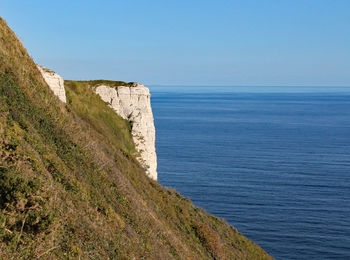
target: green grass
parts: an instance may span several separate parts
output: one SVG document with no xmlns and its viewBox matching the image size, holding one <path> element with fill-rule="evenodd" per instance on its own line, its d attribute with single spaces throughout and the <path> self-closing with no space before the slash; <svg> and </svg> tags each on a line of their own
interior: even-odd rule
<svg viewBox="0 0 350 260">
<path fill-rule="evenodd" d="M 32 60 L 14 34 L 7 26 L 4 20 L 0 19 L 0 238 L 0 259 L 127 259 L 209 259 L 271 259 L 262 249 L 225 222 L 194 206 L 190 200 L 185 198 L 173 190 L 165 188 L 147 177 L 135 158 L 135 149 L 131 136 L 129 123 L 117 115 L 93 93 L 92 89 L 102 81 L 82 82 L 66 81 L 68 104 L 63 104 L 52 93 Z M 108 81 L 108 84 L 116 86 L 123 83 Z"/>
<path fill-rule="evenodd" d="M 65 81 L 65 90 L 66 88 L 67 101 L 77 115 L 85 121 L 98 132 L 104 135 L 106 140 L 108 140 L 111 144 L 120 148 L 124 152 L 128 154 L 135 154 L 135 148 L 132 140 L 130 123 L 116 114 L 113 109 L 107 106 L 106 104 L 92 89 L 95 85 L 101 84 L 102 81 Z"/>
</svg>

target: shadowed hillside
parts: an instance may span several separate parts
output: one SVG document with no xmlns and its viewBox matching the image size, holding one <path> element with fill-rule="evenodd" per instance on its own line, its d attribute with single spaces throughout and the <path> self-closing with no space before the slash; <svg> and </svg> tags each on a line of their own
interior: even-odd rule
<svg viewBox="0 0 350 260">
<path fill-rule="evenodd" d="M 165 188 L 147 177 L 135 158 L 135 150 L 130 133 L 130 124 L 113 112 L 92 90 L 89 82 L 66 82 L 67 98 L 67 105 L 60 102 L 52 93 L 32 60 L 17 38 L 0 17 L 0 257 L 4 259 L 69 259 L 73 258 L 90 259 L 271 259 L 262 249 L 246 238 L 225 222 L 194 206 L 190 200 L 183 197 L 173 190 Z"/>
</svg>

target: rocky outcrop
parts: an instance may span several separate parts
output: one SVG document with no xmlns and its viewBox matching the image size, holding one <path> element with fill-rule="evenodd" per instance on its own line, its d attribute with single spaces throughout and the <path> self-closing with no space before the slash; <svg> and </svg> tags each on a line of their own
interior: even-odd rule
<svg viewBox="0 0 350 260">
<path fill-rule="evenodd" d="M 138 83 L 135 83 L 130 86 L 123 86 L 113 87 L 103 84 L 96 87 L 95 92 L 100 95 L 101 99 L 108 103 L 121 117 L 130 121 L 132 129 L 132 134 L 135 145 L 140 154 L 139 160 L 146 170 L 147 175 L 152 179 L 157 180 L 157 158 L 155 148 L 155 129 L 153 116 L 150 99 L 150 93 L 148 88 Z"/>
<path fill-rule="evenodd" d="M 66 95 L 64 87 L 64 81 L 62 77 L 56 73 L 48 69 L 41 66 L 37 65 L 38 68 L 46 82 L 55 95 L 63 102 L 66 103 Z"/>
</svg>

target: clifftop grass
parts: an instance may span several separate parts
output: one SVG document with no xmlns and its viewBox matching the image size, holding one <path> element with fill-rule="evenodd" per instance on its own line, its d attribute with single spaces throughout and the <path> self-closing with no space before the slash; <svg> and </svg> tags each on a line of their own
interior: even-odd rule
<svg viewBox="0 0 350 260">
<path fill-rule="evenodd" d="M 221 219 L 217 218 L 194 206 L 190 201 L 173 190 L 162 187 L 156 182 L 149 179 L 135 159 L 135 150 L 130 133 L 128 122 L 119 117 L 98 98 L 91 90 L 91 83 L 83 82 L 66 82 L 68 103 L 64 105 L 52 94 L 32 60 L 17 38 L 0 17 L 0 258 L 7 259 L 221 259 L 271 259 L 263 250 Z"/>
<path fill-rule="evenodd" d="M 133 85 L 135 83 L 133 82 L 116 81 L 108 80 L 92 80 L 88 81 L 73 81 L 76 83 L 92 86 L 90 87 L 96 87 L 96 86 L 104 84 L 110 86 L 110 87 L 127 86 L 129 87 Z M 73 82 L 71 81 L 65 81 L 68 82 Z"/>
</svg>

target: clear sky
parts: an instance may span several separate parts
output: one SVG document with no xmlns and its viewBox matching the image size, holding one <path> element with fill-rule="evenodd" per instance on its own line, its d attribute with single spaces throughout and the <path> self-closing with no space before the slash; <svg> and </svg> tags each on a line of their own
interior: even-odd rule
<svg viewBox="0 0 350 260">
<path fill-rule="evenodd" d="M 350 0 L 246 0 L 234 1 L 214 0 L 210 1 L 202 0 L 143 0 L 116 1 L 100 0 L 62 0 L 58 1 L 38 0 L 0 0 L 0 14 L 16 33 L 36 62 L 56 71 L 66 79 L 106 79 L 130 81 L 136 81 L 146 84 L 187 85 L 296 85 L 350 86 Z"/>
</svg>

